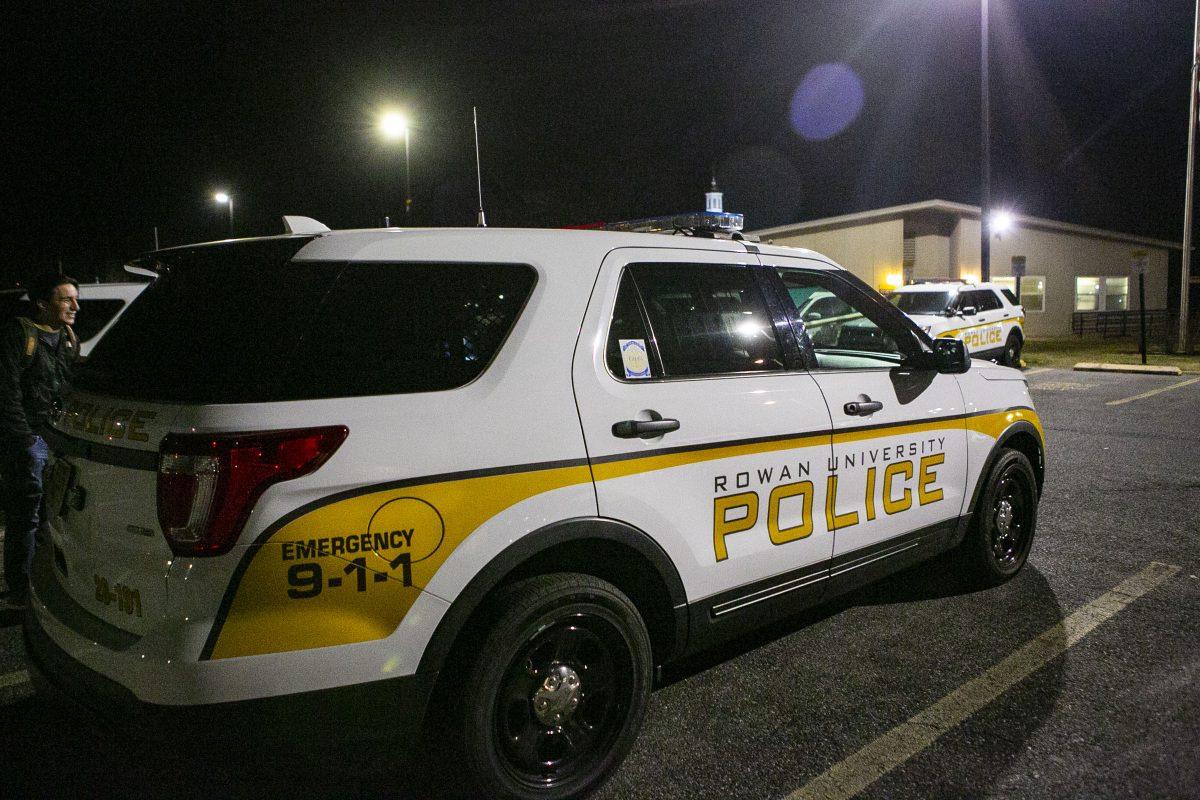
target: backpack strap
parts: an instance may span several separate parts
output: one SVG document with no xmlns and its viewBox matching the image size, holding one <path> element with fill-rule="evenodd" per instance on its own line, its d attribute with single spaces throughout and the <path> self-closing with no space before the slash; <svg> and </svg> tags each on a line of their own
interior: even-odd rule
<svg viewBox="0 0 1200 800">
<path fill-rule="evenodd" d="M 67 325 L 64 325 L 64 330 L 68 338 L 67 345 L 68 349 L 72 351 L 72 358 L 77 358 L 79 353 L 78 344 L 78 339 L 71 326 Z"/>
<path fill-rule="evenodd" d="M 25 342 L 23 353 L 22 372 L 32 364 L 37 347 L 38 337 L 38 328 L 36 324 L 27 318 L 23 317 L 19 317 L 25 336 Z"/>
<path fill-rule="evenodd" d="M 23 353 L 22 371 L 26 370 L 33 363 L 38 343 L 39 331 L 47 329 L 24 317 L 19 317 L 25 334 L 25 342 Z M 71 360 L 78 358 L 78 339 L 70 325 L 64 325 L 63 330 L 67 338 L 66 346 L 71 353 Z"/>
</svg>

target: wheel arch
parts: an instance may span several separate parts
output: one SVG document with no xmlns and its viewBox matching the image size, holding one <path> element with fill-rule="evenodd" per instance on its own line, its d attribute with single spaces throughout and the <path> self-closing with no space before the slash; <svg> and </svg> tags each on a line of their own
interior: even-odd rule
<svg viewBox="0 0 1200 800">
<path fill-rule="evenodd" d="M 485 620 L 490 610 L 488 599 L 500 588 L 527 577 L 554 572 L 577 572 L 591 575 L 615 584 L 634 602 L 646 623 L 656 664 L 661 664 L 684 651 L 687 639 L 686 594 L 679 574 L 666 552 L 644 532 L 625 523 L 607 518 L 579 518 L 555 523 L 525 535 L 492 559 L 461 591 L 439 623 L 422 656 L 417 672 L 438 672 L 464 635 L 470 633 L 475 623 Z"/>
<path fill-rule="evenodd" d="M 1036 478 L 1038 497 L 1042 493 L 1045 471 L 1043 440 L 1038 430 L 1032 423 L 1023 420 L 1015 423 L 1000 434 L 987 457 L 976 483 L 971 499 L 969 513 L 974 511 L 984 488 L 988 477 L 996 461 L 1004 449 L 1014 449 L 1025 455 L 1029 460 Z"/>
</svg>

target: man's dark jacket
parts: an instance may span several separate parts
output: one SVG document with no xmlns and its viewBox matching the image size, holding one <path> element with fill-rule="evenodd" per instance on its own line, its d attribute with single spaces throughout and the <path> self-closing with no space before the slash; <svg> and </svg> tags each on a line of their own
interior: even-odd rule
<svg viewBox="0 0 1200 800">
<path fill-rule="evenodd" d="M 51 346 L 43 337 L 52 330 L 15 316 L 5 322 L 0 338 L 0 438 L 9 442 L 26 440 L 35 433 L 40 434 L 48 425 L 49 418 L 58 408 L 67 389 L 71 368 L 78 356 L 78 342 L 66 326 L 59 333 L 57 345 Z M 31 334 L 37 334 L 36 344 L 28 354 Z"/>
</svg>

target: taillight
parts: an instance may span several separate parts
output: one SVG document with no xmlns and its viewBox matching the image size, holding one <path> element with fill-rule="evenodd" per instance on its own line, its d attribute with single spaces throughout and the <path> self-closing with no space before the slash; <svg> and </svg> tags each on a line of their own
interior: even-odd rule
<svg viewBox="0 0 1200 800">
<path fill-rule="evenodd" d="M 161 444 L 157 486 L 157 507 L 160 526 L 175 555 L 203 556 L 220 555 L 232 548 L 258 498 L 271 485 L 311 473 L 327 461 L 347 437 L 348 430 L 344 425 L 308 429 L 238 434 L 169 434 Z"/>
</svg>

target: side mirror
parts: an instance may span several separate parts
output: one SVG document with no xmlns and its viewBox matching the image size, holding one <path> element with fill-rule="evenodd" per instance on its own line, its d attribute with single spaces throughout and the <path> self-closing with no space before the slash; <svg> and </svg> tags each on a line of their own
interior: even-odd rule
<svg viewBox="0 0 1200 800">
<path fill-rule="evenodd" d="M 933 340 L 935 367 L 937 372 L 945 374 L 960 374 L 969 371 L 971 360 L 967 352 L 965 344 L 960 339 L 942 338 Z"/>
<path fill-rule="evenodd" d="M 816 321 L 822 319 L 822 314 L 817 311 L 810 311 L 805 313 L 803 318 L 805 322 L 809 322 Z"/>
<path fill-rule="evenodd" d="M 965 317 L 966 316 L 974 316 L 977 312 L 977 307 L 973 306 L 966 306 L 961 309 L 960 314 Z"/>
</svg>

